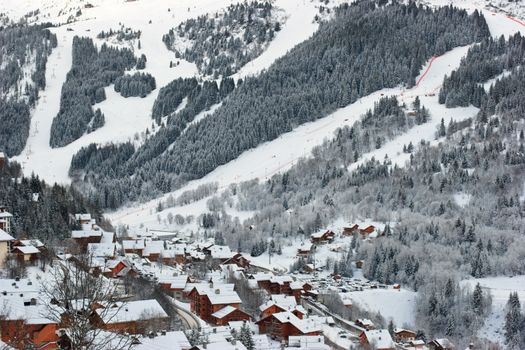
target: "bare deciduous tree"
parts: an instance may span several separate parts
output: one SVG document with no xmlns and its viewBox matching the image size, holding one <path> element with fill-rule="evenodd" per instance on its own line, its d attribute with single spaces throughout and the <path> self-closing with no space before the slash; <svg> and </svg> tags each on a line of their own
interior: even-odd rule
<svg viewBox="0 0 525 350">
<path fill-rule="evenodd" d="M 57 264 L 50 272 L 51 278 L 42 284 L 42 291 L 48 301 L 46 309 L 46 317 L 65 326 L 73 349 L 93 350 L 106 349 L 106 344 L 111 343 L 111 348 L 118 350 L 128 349 L 131 344 L 131 338 L 122 334 L 106 332 L 100 328 L 97 320 L 101 319 L 107 323 L 116 316 L 125 304 L 112 302 L 118 298 L 115 284 L 101 276 L 94 276 L 89 271 L 89 266 L 92 266 L 92 256 L 79 256 L 76 263 L 64 262 Z M 99 309 L 95 318 L 95 309 Z"/>
</svg>

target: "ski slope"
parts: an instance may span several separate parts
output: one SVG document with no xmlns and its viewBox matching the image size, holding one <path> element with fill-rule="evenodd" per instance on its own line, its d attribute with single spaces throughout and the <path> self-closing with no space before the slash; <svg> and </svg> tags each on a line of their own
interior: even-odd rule
<svg viewBox="0 0 525 350">
<path fill-rule="evenodd" d="M 170 61 L 175 61 L 174 53 L 167 50 L 161 39 L 164 34 L 184 20 L 220 10 L 237 1 L 231 0 L 200 0 L 198 6 L 191 0 L 181 0 L 176 2 L 165 0 L 127 2 L 123 0 L 92 0 L 93 8 L 84 8 L 84 2 L 77 0 L 45 0 L 37 4 L 30 0 L 3 0 L 0 4 L 0 12 L 4 12 L 13 18 L 19 18 L 29 11 L 38 8 L 42 10 L 38 17 L 30 17 L 30 21 L 50 21 L 54 23 L 64 23 L 70 15 L 76 13 L 80 7 L 82 12 L 75 22 L 52 29 L 57 35 L 58 45 L 49 58 L 46 74 L 47 85 L 33 112 L 29 136 L 25 149 L 15 160 L 19 162 L 26 174 L 34 173 L 50 183 L 69 183 L 68 171 L 72 156 L 83 147 L 93 143 L 101 144 L 130 141 L 136 143 L 142 143 L 146 129 L 152 130 L 151 108 L 160 88 L 176 78 L 198 76 L 197 68 L 194 64 L 181 60 L 179 65 L 169 68 Z M 135 97 L 124 98 L 114 92 L 112 85 L 106 88 L 106 100 L 94 106 L 100 108 L 105 115 L 106 123 L 103 127 L 79 139 L 64 147 L 52 149 L 49 145 L 51 124 L 59 109 L 61 87 L 71 66 L 71 47 L 72 39 L 75 35 L 92 37 L 97 44 L 103 43 L 95 37 L 100 31 L 119 28 L 121 24 L 141 32 L 141 49 L 133 47 L 137 56 L 144 53 L 148 59 L 145 72 L 152 74 L 156 79 L 157 89 L 145 98 Z M 254 75 L 267 68 L 276 60 L 297 44 L 306 39 L 317 29 L 317 24 L 313 21 L 318 4 L 310 0 L 276 0 L 275 5 L 285 10 L 287 20 L 263 54 L 238 72 L 236 78 Z"/>
<path fill-rule="evenodd" d="M 436 114 L 428 123 L 412 128 L 408 133 L 388 142 L 381 148 L 365 155 L 355 166 L 372 157 L 382 157 L 386 154 L 392 159 L 397 158 L 399 163 L 404 163 L 406 155 L 402 153 L 403 143 L 408 144 L 411 139 L 414 144 L 422 139 L 433 140 L 436 126 L 440 121 L 439 115 L 447 119 L 461 120 L 475 115 L 476 109 L 472 107 L 466 108 L 447 109 L 437 102 L 437 96 L 426 96 L 438 90 L 445 76 L 458 66 L 462 58 L 468 50 L 468 46 L 454 49 L 435 59 L 430 68 L 430 60 L 421 71 L 420 77 L 425 73 L 425 78 L 414 88 L 406 90 L 401 87 L 377 91 L 323 118 L 302 125 L 272 141 L 264 143 L 253 149 L 243 152 L 237 159 L 218 167 L 212 172 L 200 179 L 192 181 L 182 188 L 160 198 L 135 207 L 123 208 L 107 215 L 115 224 L 124 223 L 131 225 L 149 224 L 158 225 L 156 209 L 159 200 L 166 200 L 169 195 L 176 197 L 186 190 L 194 189 L 203 184 L 214 182 L 219 182 L 219 192 L 231 184 L 256 179 L 265 180 L 277 173 L 283 172 L 291 168 L 299 158 L 309 156 L 313 148 L 321 144 L 324 140 L 331 139 L 338 128 L 352 125 L 383 96 L 397 96 L 403 102 L 411 103 L 416 96 L 420 96 L 423 105 L 430 109 L 431 115 Z M 179 207 L 169 210 L 173 213 L 180 211 L 187 213 L 186 208 Z M 167 211 L 158 215 L 167 215 Z M 201 214 L 196 211 L 193 215 Z"/>
</svg>

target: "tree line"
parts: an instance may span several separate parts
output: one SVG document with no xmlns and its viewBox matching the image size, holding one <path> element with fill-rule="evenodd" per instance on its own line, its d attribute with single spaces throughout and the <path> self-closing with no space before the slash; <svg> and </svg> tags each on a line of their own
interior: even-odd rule
<svg viewBox="0 0 525 350">
<path fill-rule="evenodd" d="M 260 75 L 238 82 L 235 88 L 211 116 L 189 126 L 179 127 L 177 115 L 171 116 L 167 127 L 161 129 L 137 150 L 137 154 L 124 164 L 115 164 L 117 176 L 109 177 L 105 171 L 93 169 L 97 181 L 93 184 L 99 193 L 107 191 L 116 192 L 123 202 L 143 197 L 144 191 L 130 193 L 129 188 L 142 188 L 156 194 L 173 190 L 188 180 L 202 177 L 220 165 L 235 159 L 244 151 L 271 140 L 301 124 L 315 120 L 376 90 L 401 84 L 411 86 L 421 67 L 428 58 L 457 46 L 480 40 L 490 34 L 485 21 L 479 12 L 468 15 L 465 11 L 449 6 L 434 10 L 410 3 L 406 5 L 395 2 L 381 7 L 369 2 L 359 2 L 337 8 L 333 20 L 321 24 L 319 30 L 312 37 L 296 47 Z M 179 96 L 172 105 L 178 105 Z"/>
<path fill-rule="evenodd" d="M 47 59 L 51 52 L 57 45 L 56 35 L 50 32 L 47 24 L 33 25 L 24 25 L 10 25 L 0 28 L 0 79 L 0 150 L 11 156 L 19 154 L 25 146 L 29 133 L 31 114 L 31 110 L 34 106 L 38 98 L 39 91 L 45 88 L 46 83 L 45 75 Z M 29 68 L 29 76 L 25 76 L 25 71 Z"/>
</svg>

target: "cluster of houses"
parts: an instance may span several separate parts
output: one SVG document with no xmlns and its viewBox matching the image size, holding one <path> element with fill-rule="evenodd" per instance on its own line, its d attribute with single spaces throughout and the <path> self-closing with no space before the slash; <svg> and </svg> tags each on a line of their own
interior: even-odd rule
<svg viewBox="0 0 525 350">
<path fill-rule="evenodd" d="M 157 285 L 177 303 L 185 304 L 203 327 L 200 331 L 207 339 L 206 344 L 191 346 L 184 332 L 160 331 L 169 328 L 170 318 L 157 300 L 117 301 L 102 305 L 90 305 L 90 320 L 97 328 L 109 332 L 124 332 L 137 335 L 134 349 L 146 349 L 163 348 L 161 343 L 172 349 L 206 349 L 245 350 L 244 345 L 236 341 L 232 334 L 247 325 L 251 328 L 256 349 L 331 349 L 325 342 L 324 329 L 336 326 L 331 315 L 320 316 L 312 315 L 302 304 L 304 296 L 314 301 L 319 294 L 316 283 L 287 275 L 276 275 L 271 271 L 252 266 L 248 257 L 225 246 L 215 244 L 213 240 L 191 243 L 174 235 L 159 232 L 164 240 L 149 231 L 116 240 L 116 235 L 101 228 L 89 214 L 76 214 L 74 219 L 80 228 L 71 232 L 71 245 L 56 257 L 59 263 L 77 262 L 77 256 L 83 254 L 90 257 L 88 269 L 94 274 L 100 274 L 116 283 L 125 278 L 144 278 Z M 67 322 L 45 317 L 48 304 L 43 298 L 37 281 L 18 279 L 0 279 L 0 303 L 4 303 L 6 312 L 0 318 L 0 337 L 3 342 L 15 345 L 21 335 L 31 338 L 31 343 L 41 349 L 62 349 L 67 342 Z M 355 341 L 365 347 L 380 349 L 431 350 L 453 350 L 453 345 L 445 339 L 438 339 L 428 343 L 416 339 L 416 334 L 410 330 L 396 329 L 392 335 L 386 329 L 376 329 L 372 321 L 361 319 L 351 323 L 357 331 Z M 33 264 L 46 249 L 40 240 L 16 240 L 9 234 L 12 215 L 0 206 L 0 257 L 3 262 L 8 255 L 15 256 L 25 263 Z M 224 281 L 232 272 L 245 279 L 249 288 L 264 291 L 267 297 L 256 314 L 247 312 L 234 284 Z M 300 256 L 308 256 L 316 246 L 333 242 L 336 235 L 332 230 L 312 234 L 310 242 L 303 243 L 296 252 Z M 371 237 L 378 232 L 373 225 L 360 229 L 358 224 L 344 228 L 342 235 L 360 235 L 364 238 Z M 187 273 L 187 268 L 194 268 L 200 264 L 208 271 L 218 271 L 219 276 L 198 278 Z M 158 332 L 143 336 L 153 321 Z M 151 273 L 158 266 L 164 266 L 170 273 Z M 108 318 L 108 309 L 114 309 L 116 313 Z"/>
</svg>

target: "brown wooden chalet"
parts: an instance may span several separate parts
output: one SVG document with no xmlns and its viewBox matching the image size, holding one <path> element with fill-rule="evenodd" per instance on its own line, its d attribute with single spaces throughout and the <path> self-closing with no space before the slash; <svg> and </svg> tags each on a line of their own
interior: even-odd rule
<svg viewBox="0 0 525 350">
<path fill-rule="evenodd" d="M 327 231 L 314 233 L 311 236 L 311 242 L 314 244 L 323 244 L 331 242 L 334 238 L 335 237 L 335 233 L 334 232 L 330 230 L 325 230 Z"/>
<path fill-rule="evenodd" d="M 250 266 L 250 262 L 251 261 L 246 258 L 240 253 L 236 253 L 234 256 L 224 261 L 223 264 L 226 265 L 232 264 L 236 265 L 241 268 L 248 269 Z"/>
<path fill-rule="evenodd" d="M 407 343 L 416 339 L 416 332 L 410 330 L 397 328 L 395 329 L 394 330 L 394 338 L 395 342 L 400 343 Z"/>
<path fill-rule="evenodd" d="M 320 330 L 305 320 L 300 319 L 291 312 L 279 312 L 256 322 L 259 327 L 259 333 L 265 333 L 275 338 L 287 341 L 290 336 L 320 335 Z"/>
<path fill-rule="evenodd" d="M 198 283 L 193 286 L 188 296 L 190 303 L 191 311 L 198 315 L 202 319 L 207 322 L 213 323 L 218 320 L 216 312 L 228 306 L 239 309 L 241 304 L 241 300 L 238 295 L 234 290 L 234 285 L 230 284 Z M 240 313 L 235 313 L 231 315 L 228 312 L 229 317 L 229 321 L 235 321 L 234 317 L 238 316 L 242 318 L 237 320 L 244 320 L 245 316 Z M 222 314 L 217 315 L 222 316 Z"/>
<path fill-rule="evenodd" d="M 358 233 L 359 231 L 359 225 L 357 224 L 353 224 L 355 225 L 344 227 L 343 228 L 343 235 L 347 236 L 351 236 L 355 233 Z"/>
</svg>

